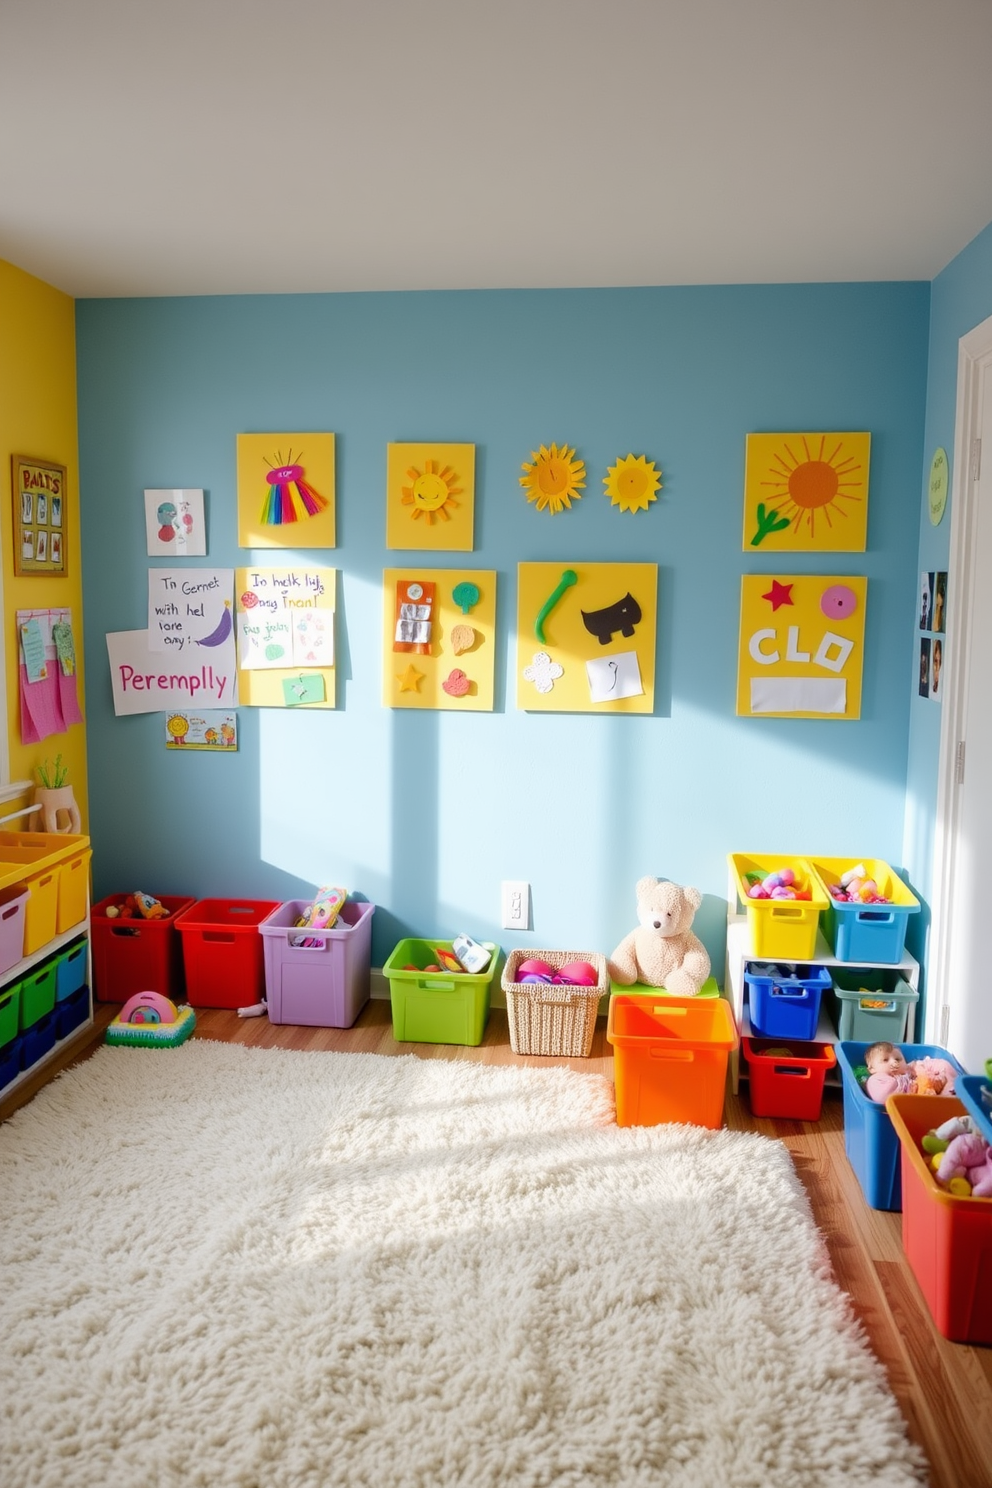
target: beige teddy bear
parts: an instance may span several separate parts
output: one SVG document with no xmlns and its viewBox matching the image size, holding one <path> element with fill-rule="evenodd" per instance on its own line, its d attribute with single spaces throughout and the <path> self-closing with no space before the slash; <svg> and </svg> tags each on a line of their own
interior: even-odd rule
<svg viewBox="0 0 992 1488">
<path fill-rule="evenodd" d="M 697 994 L 710 974 L 710 959 L 702 943 L 689 929 L 703 897 L 699 890 L 652 877 L 644 877 L 636 885 L 639 925 L 618 945 L 608 963 L 611 980 L 625 986 L 638 982 L 663 989 L 674 995 L 691 997 Z"/>
</svg>

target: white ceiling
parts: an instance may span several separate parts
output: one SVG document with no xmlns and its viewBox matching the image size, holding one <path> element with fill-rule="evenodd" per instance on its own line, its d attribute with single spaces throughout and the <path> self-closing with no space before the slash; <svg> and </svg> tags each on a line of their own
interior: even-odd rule
<svg viewBox="0 0 992 1488">
<path fill-rule="evenodd" d="M 443 288 L 633 285 L 932 278 L 992 217 L 992 0 L 0 0 L 0 255 L 77 296 Z"/>
</svg>

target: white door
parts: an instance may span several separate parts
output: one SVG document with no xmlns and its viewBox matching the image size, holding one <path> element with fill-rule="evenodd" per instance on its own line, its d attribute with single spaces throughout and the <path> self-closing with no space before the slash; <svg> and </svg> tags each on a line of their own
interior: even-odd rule
<svg viewBox="0 0 992 1488">
<path fill-rule="evenodd" d="M 944 693 L 934 857 L 932 947 L 928 993 L 927 1039 L 948 1048 L 970 1072 L 981 1072 L 992 1053 L 992 317 L 960 342 L 944 678 Z"/>
</svg>

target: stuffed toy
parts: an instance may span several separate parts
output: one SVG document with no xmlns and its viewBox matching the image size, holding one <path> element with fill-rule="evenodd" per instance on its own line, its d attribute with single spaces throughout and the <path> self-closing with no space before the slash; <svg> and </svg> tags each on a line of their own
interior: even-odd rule
<svg viewBox="0 0 992 1488">
<path fill-rule="evenodd" d="M 695 996 L 710 974 L 710 959 L 702 943 L 690 928 L 702 896 L 699 890 L 652 877 L 643 877 L 636 885 L 637 908 L 639 927 L 629 933 L 614 951 L 608 963 L 611 980 L 625 987 L 638 982 L 663 989 L 676 996 Z"/>
<path fill-rule="evenodd" d="M 977 1197 L 992 1197 L 992 1150 L 982 1136 L 976 1133 L 964 1133 L 953 1138 L 939 1160 L 936 1170 L 937 1180 L 952 1193 Z"/>
</svg>

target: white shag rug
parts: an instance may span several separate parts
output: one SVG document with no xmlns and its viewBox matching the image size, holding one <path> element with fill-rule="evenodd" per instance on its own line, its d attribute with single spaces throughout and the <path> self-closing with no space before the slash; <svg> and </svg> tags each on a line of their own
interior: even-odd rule
<svg viewBox="0 0 992 1488">
<path fill-rule="evenodd" d="M 825 1249 L 784 1146 L 758 1136 L 677 1126 L 619 1130 L 613 1123 L 612 1086 L 600 1076 L 409 1057 L 251 1050 L 196 1039 L 177 1050 L 106 1048 L 49 1086 L 0 1130 L 0 1473 L 5 1488 L 328 1488 L 577 1488 L 581 1485 L 665 1488 L 903 1488 L 926 1477 L 886 1382 L 830 1272 Z"/>
</svg>

